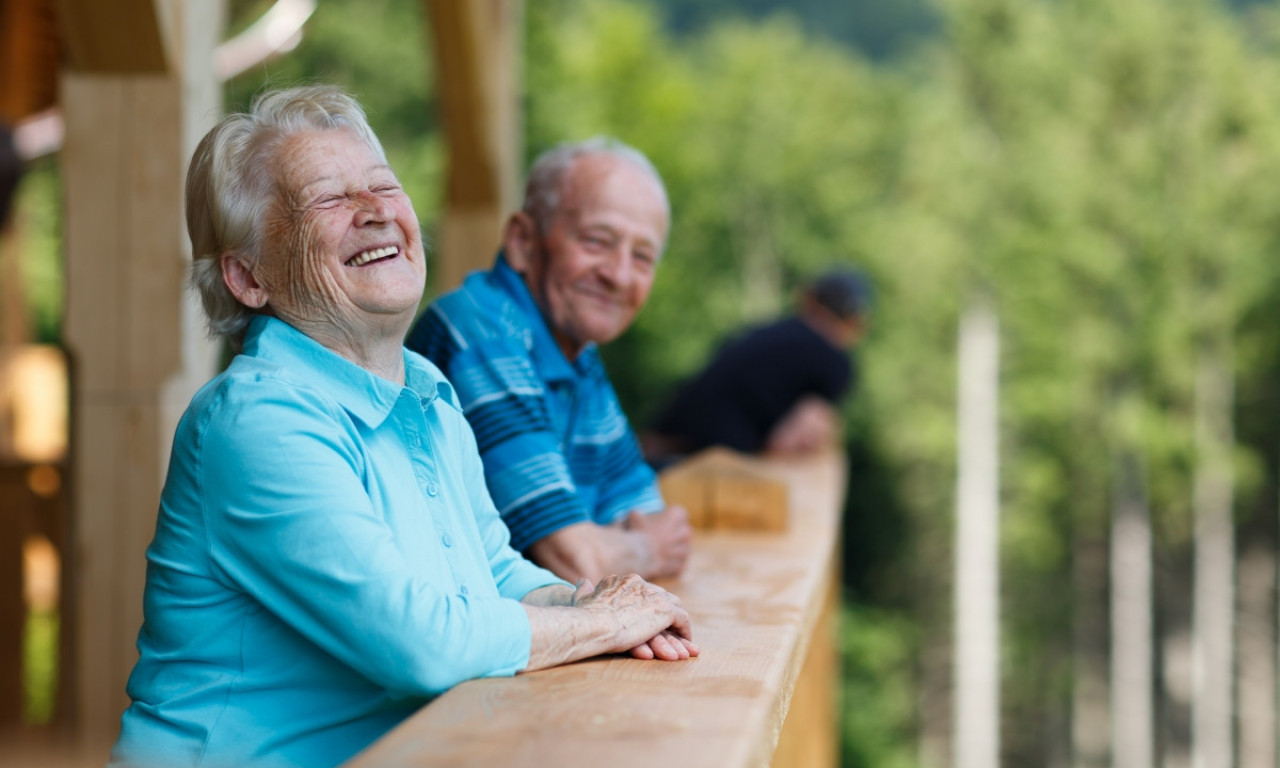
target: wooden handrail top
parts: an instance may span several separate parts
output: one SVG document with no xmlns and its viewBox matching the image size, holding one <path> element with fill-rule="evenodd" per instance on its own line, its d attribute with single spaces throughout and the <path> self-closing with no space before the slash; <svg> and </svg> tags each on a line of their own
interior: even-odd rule
<svg viewBox="0 0 1280 768">
<path fill-rule="evenodd" d="M 622 656 L 604 657 L 509 678 L 470 680 L 439 697 L 346 764 L 346 768 L 385 768 L 391 766 L 645 766 L 764 766 L 770 763 L 809 643 L 835 583 L 837 533 L 846 480 L 843 455 L 834 451 L 803 459 L 764 461 L 765 472 L 788 482 L 791 506 L 787 530 L 779 532 L 696 530 L 693 551 L 683 577 L 659 583 L 679 595 L 690 614 L 701 657 L 685 662 L 641 661 Z"/>
</svg>

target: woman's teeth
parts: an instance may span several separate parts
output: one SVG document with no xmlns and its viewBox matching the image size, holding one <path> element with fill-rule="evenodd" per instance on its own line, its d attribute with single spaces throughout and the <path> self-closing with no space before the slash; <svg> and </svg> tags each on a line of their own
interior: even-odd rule
<svg viewBox="0 0 1280 768">
<path fill-rule="evenodd" d="M 358 267 L 379 259 L 395 255 L 399 253 L 399 249 L 394 246 L 387 246 L 361 253 L 349 260 L 348 265 Z"/>
</svg>

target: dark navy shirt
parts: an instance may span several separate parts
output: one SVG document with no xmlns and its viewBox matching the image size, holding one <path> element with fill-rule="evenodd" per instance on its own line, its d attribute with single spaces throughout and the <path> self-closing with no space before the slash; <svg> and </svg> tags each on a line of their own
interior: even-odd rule
<svg viewBox="0 0 1280 768">
<path fill-rule="evenodd" d="M 673 401 L 661 412 L 654 426 L 658 433 L 681 440 L 684 450 L 695 451 L 718 444 L 751 454 L 762 450 L 772 429 L 795 403 L 806 395 L 816 395 L 836 404 L 852 386 L 854 371 L 850 355 L 828 341 L 801 319 L 793 316 L 749 330 L 725 343 L 702 372 L 679 387 Z"/>
</svg>

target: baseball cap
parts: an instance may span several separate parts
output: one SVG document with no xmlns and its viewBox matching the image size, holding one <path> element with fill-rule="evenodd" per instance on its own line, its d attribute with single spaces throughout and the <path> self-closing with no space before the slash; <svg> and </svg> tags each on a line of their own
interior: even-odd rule
<svg viewBox="0 0 1280 768">
<path fill-rule="evenodd" d="M 810 290 L 814 300 L 841 318 L 848 318 L 863 312 L 869 307 L 872 297 L 872 289 L 869 279 L 859 270 L 848 267 L 836 267 L 830 269 L 813 281 Z"/>
</svg>

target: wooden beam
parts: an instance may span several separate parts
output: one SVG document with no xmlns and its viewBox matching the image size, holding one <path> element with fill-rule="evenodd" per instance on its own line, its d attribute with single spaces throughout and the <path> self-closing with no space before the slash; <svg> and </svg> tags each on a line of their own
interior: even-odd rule
<svg viewBox="0 0 1280 768">
<path fill-rule="evenodd" d="M 504 217 L 517 205 L 520 125 L 518 100 L 519 38 L 522 4 L 521 0 L 489 0 L 461 3 L 451 0 L 424 0 L 433 45 L 437 97 L 448 150 L 444 209 L 433 261 L 432 285 L 436 294 L 456 287 L 470 270 L 490 267 L 497 247 Z"/>
<path fill-rule="evenodd" d="M 787 529 L 789 513 L 789 489 L 786 483 L 772 475 L 768 461 L 717 446 L 709 448 L 664 471 L 659 478 L 663 497 L 670 503 L 686 507 L 692 527 L 703 530 L 720 529 L 779 531 Z"/>
<path fill-rule="evenodd" d="M 180 84 L 173 77 L 67 76 L 63 82 L 66 139 L 62 159 L 66 193 L 67 313 L 63 334 L 75 363 L 73 446 L 76 566 L 75 582 L 79 688 L 78 721 L 91 744 L 112 741 L 126 702 L 124 684 L 135 657 L 133 645 L 141 620 L 141 595 L 145 569 L 144 551 L 152 528 L 165 457 L 159 453 L 158 393 L 165 378 L 176 371 L 181 354 L 176 331 L 180 312 L 182 265 L 181 231 Z"/>
<path fill-rule="evenodd" d="M 213 82 L 212 52 L 222 25 L 221 3 L 210 0 L 165 0 L 151 21 L 153 28 L 171 29 L 164 19 L 175 19 L 183 25 L 165 45 L 180 58 L 176 69 L 155 74 L 110 74 L 83 70 L 64 73 L 61 90 L 66 135 L 60 157 L 63 176 L 67 298 L 63 335 L 72 360 L 71 523 L 65 619 L 70 623 L 71 669 L 75 681 L 71 715 L 81 747 L 103 750 L 114 740 L 127 699 L 124 685 L 136 659 L 135 641 L 141 624 L 146 547 L 153 533 L 158 500 L 176 419 L 197 386 L 212 376 L 217 349 L 204 338 L 192 297 L 184 291 L 184 271 L 189 259 L 182 206 L 184 171 L 194 145 L 219 110 L 218 91 Z M 110 50 L 118 43 L 107 29 L 104 42 L 84 44 L 85 51 Z"/>
<path fill-rule="evenodd" d="M 164 5 L 157 6 L 156 0 L 58 0 L 59 22 L 68 69 L 75 72 L 108 74 L 143 73 L 158 74 L 173 71 L 165 41 L 168 31 L 163 17 L 158 12 Z"/>
<path fill-rule="evenodd" d="M 6 0 L 0 4 L 0 71 L 6 74 L 0 82 L 0 121 L 12 126 L 22 119 L 54 105 L 59 67 L 59 44 L 55 10 L 52 0 Z"/>
</svg>

